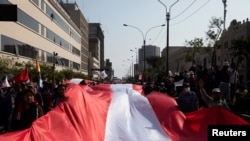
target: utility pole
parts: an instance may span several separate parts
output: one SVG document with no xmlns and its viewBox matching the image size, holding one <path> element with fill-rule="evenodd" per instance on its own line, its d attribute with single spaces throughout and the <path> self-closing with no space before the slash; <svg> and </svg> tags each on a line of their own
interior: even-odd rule
<svg viewBox="0 0 250 141">
<path fill-rule="evenodd" d="M 162 2 L 159 0 L 158 0 L 159 2 L 160 3 L 165 7 L 166 11 L 166 15 L 167 29 L 167 33 L 166 37 L 167 35 L 166 42 L 166 68 L 167 78 L 169 75 L 169 26 L 170 16 L 171 8 L 180 0 L 176 0 L 170 7 L 168 12 L 168 10 L 167 6 Z"/>
<path fill-rule="evenodd" d="M 138 30 L 141 34 L 143 38 L 143 53 L 144 53 L 143 57 L 143 61 L 144 65 L 143 64 L 143 69 L 142 73 L 145 73 L 146 71 L 146 39 L 148 32 L 152 30 L 154 28 L 162 26 L 165 26 L 165 24 L 160 25 L 151 27 L 151 28 L 147 30 L 146 34 L 144 35 L 143 31 L 139 28 L 135 26 L 124 24 L 122 25 L 125 26 L 126 26 L 134 28 Z"/>
<path fill-rule="evenodd" d="M 226 12 L 227 12 L 226 8 L 227 4 L 226 5 L 227 1 L 228 0 L 222 0 L 224 7 L 224 26 L 223 30 L 225 30 L 226 16 Z"/>
<path fill-rule="evenodd" d="M 58 53 L 54 52 L 53 53 L 53 83 L 57 83 L 55 81 L 55 65 L 56 61 L 54 60 L 56 60 L 56 56 L 58 56 Z"/>
</svg>

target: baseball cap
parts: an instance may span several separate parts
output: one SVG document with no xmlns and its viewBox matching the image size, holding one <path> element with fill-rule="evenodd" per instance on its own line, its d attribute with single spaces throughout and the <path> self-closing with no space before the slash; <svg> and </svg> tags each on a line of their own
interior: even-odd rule
<svg viewBox="0 0 250 141">
<path fill-rule="evenodd" d="M 216 92 L 220 93 L 220 89 L 218 88 L 214 88 L 213 87 L 212 92 Z"/>
</svg>

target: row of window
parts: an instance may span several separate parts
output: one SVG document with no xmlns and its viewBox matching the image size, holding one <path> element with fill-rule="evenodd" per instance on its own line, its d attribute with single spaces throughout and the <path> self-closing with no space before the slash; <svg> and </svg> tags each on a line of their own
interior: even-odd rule
<svg viewBox="0 0 250 141">
<path fill-rule="evenodd" d="M 59 45 L 67 50 L 70 50 L 70 46 L 71 46 L 69 42 L 68 42 L 58 35 L 51 30 L 42 25 L 41 26 L 41 34 L 47 38 L 48 39 L 54 42 L 55 44 Z M 38 21 L 34 19 L 24 12 L 22 10 L 18 9 L 18 21 L 32 30 L 38 33 L 39 33 L 39 23 Z M 76 55 L 80 56 L 80 50 L 72 46 L 72 50 L 71 52 Z"/>
<path fill-rule="evenodd" d="M 45 0 L 41 0 L 41 8 L 40 8 L 41 10 L 46 12 L 46 14 L 50 17 L 51 17 L 52 20 L 58 24 L 59 24 L 62 29 L 72 36 L 72 38 L 76 40 L 79 43 L 81 43 L 81 36 L 78 35 L 75 31 L 71 29 L 69 25 L 51 8 L 48 4 L 43 1 Z M 33 3 L 39 8 L 39 0 L 32 0 Z M 47 11 L 45 11 L 44 6 L 45 4 L 46 10 Z"/>
<path fill-rule="evenodd" d="M 64 48 L 71 51 L 74 54 L 80 56 L 80 50 L 71 45 L 71 44 L 55 33 L 51 30 L 47 28 L 36 20 L 31 17 L 27 14 L 19 9 L 18 10 L 18 21 L 31 29 L 36 32 L 39 33 L 39 23 L 41 26 L 41 35 L 42 35 L 49 39 L 58 45 L 59 45 Z M 73 39 L 74 39 L 79 43 L 81 43 L 81 36 L 79 36 L 76 32 L 72 30 L 68 24 L 51 8 L 43 1 L 45 0 L 41 0 L 42 10 L 43 12 L 44 10 L 43 4 L 44 5 L 45 3 L 46 9 L 46 14 L 51 17 L 51 19 L 59 25 L 60 25 L 61 28 L 69 34 L 70 34 Z M 32 1 L 39 9 L 39 1 L 37 0 L 32 0 Z M 46 33 L 46 35 L 43 34 Z"/>
<path fill-rule="evenodd" d="M 7 52 L 12 54 L 26 57 L 35 59 L 39 57 L 39 51 L 43 52 L 42 53 L 42 60 L 46 62 L 53 63 L 53 60 L 54 56 L 52 53 L 45 51 L 39 49 L 24 43 L 16 40 L 12 38 L 2 35 L 0 37 L 0 41 L 1 45 L 0 47 L 0 51 Z M 80 69 L 80 64 L 69 60 L 65 58 L 57 56 L 56 59 L 55 63 L 62 66 L 67 67 L 69 67 L 78 70 Z"/>
</svg>

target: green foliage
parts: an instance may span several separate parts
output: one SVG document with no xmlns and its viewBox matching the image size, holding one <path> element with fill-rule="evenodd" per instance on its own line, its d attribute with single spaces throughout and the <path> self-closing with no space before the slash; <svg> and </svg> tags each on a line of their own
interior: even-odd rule
<svg viewBox="0 0 250 141">
<path fill-rule="evenodd" d="M 164 62 L 163 58 L 157 56 L 153 56 L 148 58 L 146 59 L 148 60 L 146 60 L 149 65 L 153 68 L 155 69 L 153 70 L 158 70 L 158 71 L 162 69 L 164 64 Z"/>
<path fill-rule="evenodd" d="M 31 80 L 31 81 L 38 82 L 39 78 L 39 74 L 36 69 L 36 67 L 34 61 L 29 61 L 24 64 L 18 65 L 14 62 L 14 60 L 7 58 L 3 58 L 1 59 L 0 60 L 0 76 L 7 75 L 9 76 L 9 80 L 11 76 L 12 77 L 16 75 L 26 68 L 28 69 L 29 76 Z M 53 68 L 49 63 L 49 65 L 45 63 L 41 63 L 40 65 L 41 75 L 42 80 L 52 82 L 55 75 L 55 79 L 57 83 L 58 82 L 68 79 L 75 78 L 80 78 L 87 79 L 92 78 L 91 76 L 87 76 L 79 72 L 75 72 L 69 69 L 67 69 L 60 71 L 55 71 L 55 74 L 54 73 Z"/>
<path fill-rule="evenodd" d="M 194 40 L 189 41 L 185 41 L 187 45 L 187 46 L 196 48 L 197 49 L 198 49 L 204 46 L 203 39 L 201 38 L 194 38 Z"/>
<path fill-rule="evenodd" d="M 73 71 L 69 69 L 64 69 L 66 70 L 62 70 L 61 73 L 63 73 L 65 78 L 66 79 L 70 79 L 74 77 L 73 74 L 75 73 Z"/>
<path fill-rule="evenodd" d="M 20 67 L 16 65 L 14 60 L 10 58 L 6 57 L 8 58 L 4 58 L 4 57 L 0 59 L 0 78 L 2 78 L 4 76 L 8 76 L 9 80 L 10 79 L 16 74 L 21 71 Z"/>
<path fill-rule="evenodd" d="M 194 60 L 193 53 L 190 52 L 186 54 L 185 57 L 185 62 L 190 62 Z"/>
<path fill-rule="evenodd" d="M 206 32 L 207 38 L 208 42 L 209 40 L 209 45 L 207 46 L 212 46 L 216 45 L 216 42 L 220 35 L 222 31 L 222 27 L 224 23 L 224 21 L 220 18 L 212 17 L 212 18 L 209 23 L 210 23 L 209 28 L 210 29 Z"/>
<path fill-rule="evenodd" d="M 163 58 L 157 56 L 153 56 L 146 59 L 148 65 L 149 64 L 150 67 L 147 70 L 144 75 L 145 75 L 147 79 L 150 79 L 155 78 L 156 75 L 161 74 L 164 76 L 164 73 L 166 77 L 166 72 L 164 70 L 164 64 L 165 62 Z"/>
<path fill-rule="evenodd" d="M 186 60 L 189 61 L 190 61 L 194 60 L 195 54 L 201 51 L 204 46 L 203 39 L 201 38 L 194 38 L 194 40 L 186 41 L 185 41 L 187 46 L 190 47 L 192 47 L 192 50 L 189 50 L 192 52 L 188 52 L 186 56 Z"/>
</svg>

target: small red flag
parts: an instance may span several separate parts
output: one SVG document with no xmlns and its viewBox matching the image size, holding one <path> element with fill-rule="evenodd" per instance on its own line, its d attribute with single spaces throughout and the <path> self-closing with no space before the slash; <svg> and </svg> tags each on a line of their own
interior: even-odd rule
<svg viewBox="0 0 250 141">
<path fill-rule="evenodd" d="M 15 76 L 14 75 L 13 79 L 15 82 L 16 83 L 20 83 L 29 81 L 28 69 L 27 68 L 25 69 L 19 73 Z"/>
</svg>

